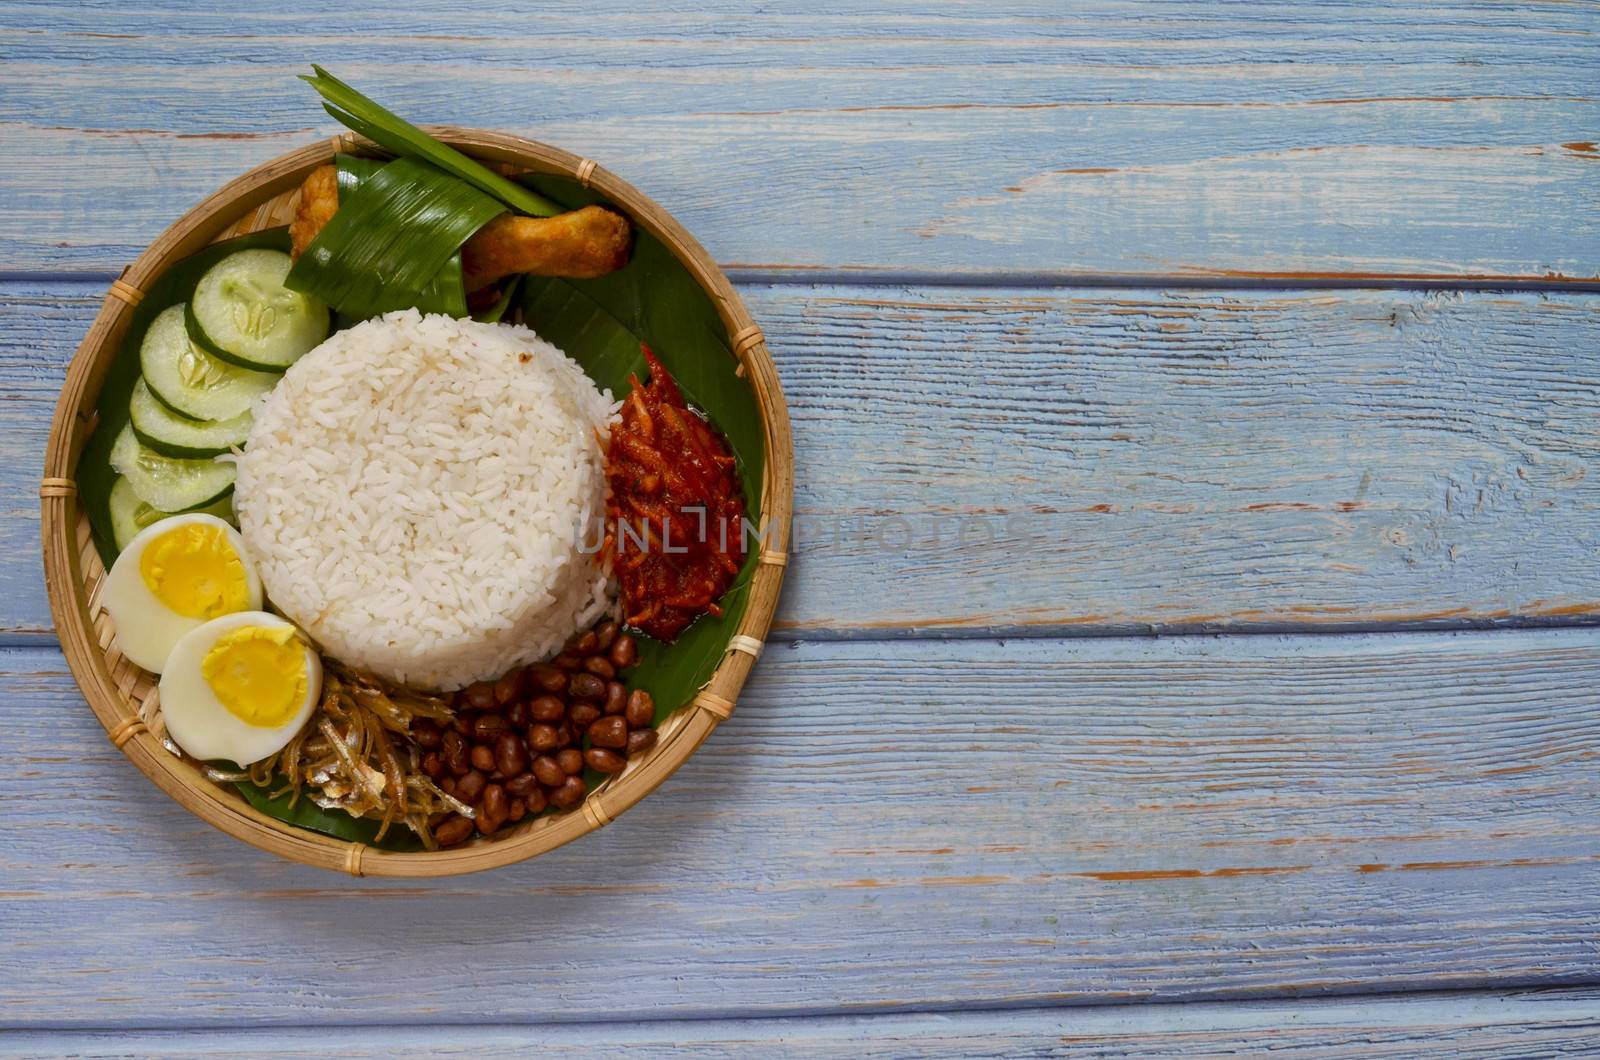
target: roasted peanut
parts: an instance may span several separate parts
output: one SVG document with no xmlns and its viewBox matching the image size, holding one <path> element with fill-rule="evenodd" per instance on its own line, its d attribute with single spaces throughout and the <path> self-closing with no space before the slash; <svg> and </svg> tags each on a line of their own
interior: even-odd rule
<svg viewBox="0 0 1600 1060">
<path fill-rule="evenodd" d="M 516 670 L 503 676 L 493 685 L 493 695 L 495 705 L 502 707 L 509 705 L 517 696 L 520 690 L 521 670 Z"/>
<path fill-rule="evenodd" d="M 655 707 L 651 694 L 643 689 L 635 689 L 630 693 L 625 712 L 625 717 L 630 728 L 643 728 L 651 725 L 654 719 Z"/>
<path fill-rule="evenodd" d="M 456 715 L 446 723 L 420 719 L 412 725 L 411 742 L 421 752 L 420 767 L 444 791 L 475 808 L 473 818 L 449 814 L 434 831 L 443 846 L 467 841 L 474 829 L 486 836 L 551 806 L 569 811 L 586 797 L 585 768 L 612 775 L 626 769 L 630 756 L 644 754 L 658 745 L 653 696 L 643 689 L 630 690 L 617 674 L 639 663 L 640 643 L 613 619 L 571 637 L 562 651 L 548 662 L 514 669 L 494 681 L 477 682 L 455 694 Z"/>
<path fill-rule="evenodd" d="M 602 747 L 592 747 L 583 754 L 586 764 L 591 768 L 599 772 L 610 774 L 621 772 L 626 766 L 628 760 L 615 751 Z"/>
<path fill-rule="evenodd" d="M 570 680 L 569 689 L 571 696 L 575 699 L 599 702 L 604 700 L 606 689 L 606 682 L 600 677 L 587 671 L 574 674 Z"/>
<path fill-rule="evenodd" d="M 484 682 L 478 682 L 467 687 L 462 694 L 466 705 L 470 710 L 481 711 L 491 709 L 494 705 L 494 685 Z"/>
<path fill-rule="evenodd" d="M 614 749 L 626 747 L 629 729 L 625 719 L 615 716 L 607 716 L 594 721 L 588 728 L 587 733 L 590 743 L 594 746 L 603 748 Z"/>
<path fill-rule="evenodd" d="M 457 798 L 464 802 L 470 803 L 475 802 L 483 791 L 487 782 L 487 776 L 475 769 L 469 771 L 458 780 L 455 793 Z"/>
<path fill-rule="evenodd" d="M 570 809 L 580 803 L 587 793 L 586 785 L 580 776 L 568 776 L 562 784 L 549 793 L 549 802 L 560 809 Z"/>
<path fill-rule="evenodd" d="M 471 768 L 465 739 L 458 733 L 452 731 L 444 734 L 441 741 L 441 756 L 446 768 L 453 774 L 458 777 L 464 774 Z"/>
<path fill-rule="evenodd" d="M 565 703 L 554 695 L 541 695 L 530 702 L 528 708 L 529 716 L 532 721 L 539 722 L 553 722 L 561 720 L 565 716 L 566 708 Z"/>
<path fill-rule="evenodd" d="M 623 633 L 615 639 L 610 648 L 609 653 L 610 662 L 619 669 L 630 667 L 637 661 L 637 643 L 630 634 Z"/>
<path fill-rule="evenodd" d="M 548 665 L 540 665 L 533 668 L 532 672 L 533 682 L 536 687 L 547 693 L 554 694 L 562 692 L 566 689 L 568 681 L 567 674 L 558 668 Z"/>
<path fill-rule="evenodd" d="M 500 735 L 496 743 L 493 756 L 496 768 L 507 777 L 512 777 L 522 773 L 526 765 L 526 757 L 520 737 L 510 731 Z"/>
<path fill-rule="evenodd" d="M 626 753 L 629 757 L 646 752 L 655 746 L 658 740 L 658 732 L 651 728 L 643 728 L 630 731 L 627 738 Z"/>
<path fill-rule="evenodd" d="M 490 743 L 498 738 L 499 734 L 507 728 L 508 724 L 506 719 L 497 714 L 483 714 L 474 720 L 473 727 L 473 737 L 479 743 Z"/>
<path fill-rule="evenodd" d="M 528 743 L 531 749 L 537 752 L 543 752 L 555 750 L 559 745 L 559 738 L 557 729 L 551 725 L 542 723 L 531 726 L 528 732 Z"/>
<path fill-rule="evenodd" d="M 534 759 L 532 766 L 532 772 L 539 782 L 548 787 L 556 787 L 563 783 L 567 777 L 567 773 L 553 756 L 542 755 Z"/>
<path fill-rule="evenodd" d="M 506 817 L 508 806 L 508 801 L 504 788 L 498 784 L 490 784 L 483 790 L 481 802 L 481 809 L 483 813 L 502 820 Z"/>
<path fill-rule="evenodd" d="M 411 738 L 418 748 L 427 751 L 437 749 L 440 745 L 442 734 L 438 726 L 429 719 L 418 719 L 412 726 L 409 732 Z"/>
<path fill-rule="evenodd" d="M 453 813 L 434 829 L 434 838 L 442 846 L 449 846 L 457 844 L 465 840 L 471 835 L 474 825 L 473 821 L 469 819 Z"/>
</svg>

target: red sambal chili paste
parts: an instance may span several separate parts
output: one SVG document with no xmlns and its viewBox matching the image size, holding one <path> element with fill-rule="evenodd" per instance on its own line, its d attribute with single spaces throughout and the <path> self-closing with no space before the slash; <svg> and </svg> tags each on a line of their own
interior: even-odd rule
<svg viewBox="0 0 1600 1060">
<path fill-rule="evenodd" d="M 717 602 L 741 569 L 745 556 L 743 528 L 745 509 L 732 454 L 725 439 L 704 418 L 688 407 L 672 377 L 647 346 L 642 349 L 650 371 L 647 385 L 630 376 L 632 390 L 622 407 L 620 420 L 612 425 L 606 463 L 608 522 L 603 552 L 611 557 L 620 586 L 625 622 L 659 640 L 671 641 L 703 613 L 721 614 Z"/>
</svg>

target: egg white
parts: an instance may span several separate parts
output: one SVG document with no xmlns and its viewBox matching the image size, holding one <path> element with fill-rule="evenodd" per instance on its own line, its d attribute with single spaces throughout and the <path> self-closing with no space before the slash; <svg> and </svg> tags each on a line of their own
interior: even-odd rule
<svg viewBox="0 0 1600 1060">
<path fill-rule="evenodd" d="M 205 619 L 181 615 L 173 611 L 150 591 L 141 573 L 141 557 L 152 540 L 165 532 L 184 525 L 199 524 L 214 526 L 226 532 L 227 539 L 240 558 L 246 575 L 247 591 L 246 611 L 259 610 L 262 604 L 262 584 L 241 535 L 223 520 L 211 515 L 194 513 L 168 517 L 153 524 L 136 535 L 116 558 L 104 584 L 101 601 L 113 620 L 117 648 L 133 663 L 153 673 L 162 673 L 169 654 L 181 637 L 204 624 Z"/>
<path fill-rule="evenodd" d="M 280 727 L 251 726 L 233 714 L 220 702 L 203 675 L 201 663 L 220 637 L 242 627 L 296 628 L 281 617 L 259 610 L 226 615 L 212 620 L 184 635 L 173 648 L 159 686 L 160 707 L 169 736 L 189 755 L 200 760 L 226 760 L 244 767 L 280 751 L 308 720 L 319 699 L 322 680 L 322 667 L 318 654 L 302 641 L 307 682 L 305 696 L 297 712 Z"/>
</svg>

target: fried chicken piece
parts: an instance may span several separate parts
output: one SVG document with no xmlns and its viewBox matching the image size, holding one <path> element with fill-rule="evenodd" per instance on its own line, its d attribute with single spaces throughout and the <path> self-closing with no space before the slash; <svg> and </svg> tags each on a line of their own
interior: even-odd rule
<svg viewBox="0 0 1600 1060">
<path fill-rule="evenodd" d="M 293 258 L 297 260 L 339 207 L 336 166 L 324 165 L 312 171 L 303 183 L 294 221 L 290 225 Z"/>
<path fill-rule="evenodd" d="M 503 214 L 488 223 L 467 241 L 461 251 L 466 290 L 473 292 L 504 277 L 522 273 L 573 278 L 596 278 L 622 268 L 629 260 L 632 236 L 629 219 L 604 207 L 592 205 L 547 218 Z"/>
<path fill-rule="evenodd" d="M 478 230 L 461 249 L 466 291 L 477 291 L 506 276 L 524 273 L 575 278 L 601 277 L 626 265 L 630 257 L 632 236 L 631 223 L 621 214 L 601 206 L 588 206 L 545 219 L 505 213 Z M 290 229 L 293 257 L 297 259 L 338 209 L 337 171 L 331 164 L 314 169 L 302 186 L 300 203 Z"/>
</svg>

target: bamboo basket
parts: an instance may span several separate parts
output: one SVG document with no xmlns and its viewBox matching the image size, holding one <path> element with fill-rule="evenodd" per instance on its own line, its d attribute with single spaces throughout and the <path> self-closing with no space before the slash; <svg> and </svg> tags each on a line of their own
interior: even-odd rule
<svg viewBox="0 0 1600 1060">
<path fill-rule="evenodd" d="M 599 192 L 672 250 L 717 305 L 742 377 L 747 380 L 764 419 L 767 456 L 761 490 L 761 510 L 771 531 L 759 555 L 746 611 L 711 679 L 695 698 L 660 723 L 658 745 L 595 788 L 577 810 L 542 816 L 463 846 L 434 852 L 392 852 L 296 828 L 253 809 L 241 796 L 206 779 L 192 764 L 169 751 L 152 728 L 156 680 L 118 653 L 98 596 L 105 574 L 77 496 L 74 472 L 94 422 L 95 401 L 144 289 L 173 264 L 213 242 L 284 224 L 292 218 L 303 178 L 338 153 L 381 153 L 350 133 L 304 147 L 262 164 L 221 188 L 172 225 L 111 285 L 104 303 L 70 364 L 54 416 L 41 485 L 41 534 L 48 594 L 60 643 L 75 679 L 112 742 L 163 791 L 204 820 L 236 838 L 289 860 L 357 876 L 438 877 L 500 867 L 546 852 L 610 822 L 662 783 L 731 713 L 770 628 L 785 571 L 793 485 L 793 451 L 787 408 L 763 334 L 714 260 L 662 207 L 594 162 L 537 142 L 489 131 L 435 125 L 430 133 L 507 175 L 531 172 L 567 176 Z"/>
</svg>

